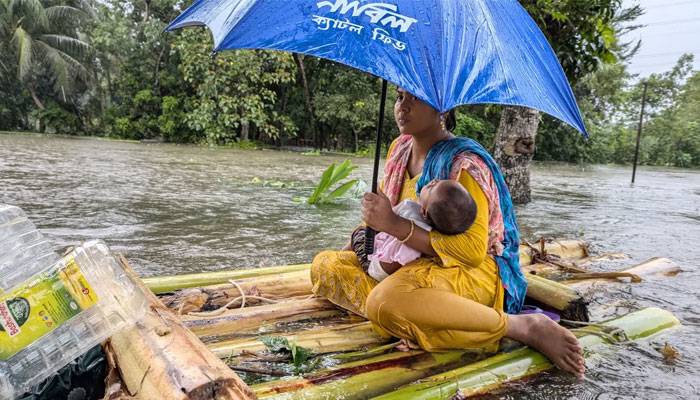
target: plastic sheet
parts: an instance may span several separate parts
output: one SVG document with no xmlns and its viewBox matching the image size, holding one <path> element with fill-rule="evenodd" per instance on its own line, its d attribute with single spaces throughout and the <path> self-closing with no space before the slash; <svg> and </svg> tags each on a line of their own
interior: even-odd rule
<svg viewBox="0 0 700 400">
<path fill-rule="evenodd" d="M 383 78 L 407 90 L 442 112 L 463 104 L 488 103 L 525 106 L 545 112 L 567 123 L 586 135 L 586 130 L 570 86 L 552 48 L 533 20 L 516 0 L 383 0 L 376 2 L 361 0 L 198 0 L 169 25 L 169 30 L 196 25 L 206 25 L 211 29 L 216 51 L 231 49 L 271 49 L 307 54 L 336 61 Z"/>
</svg>

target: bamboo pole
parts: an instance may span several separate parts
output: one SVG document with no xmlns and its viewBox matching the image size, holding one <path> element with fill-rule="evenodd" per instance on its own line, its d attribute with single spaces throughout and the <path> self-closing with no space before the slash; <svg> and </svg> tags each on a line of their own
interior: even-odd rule
<svg viewBox="0 0 700 400">
<path fill-rule="evenodd" d="M 209 317 L 201 317 L 184 315 L 180 317 L 184 325 L 194 333 L 201 337 L 224 336 L 234 333 L 256 330 L 261 326 L 273 323 L 290 322 L 319 318 L 338 317 L 346 314 L 327 299 L 313 298 L 295 301 L 291 301 L 248 308 L 229 310 L 220 315 Z"/>
<path fill-rule="evenodd" d="M 150 400 L 154 399 L 187 400 L 197 399 L 238 400 L 255 399 L 254 395 L 248 386 L 232 371 L 200 342 L 197 337 L 184 327 L 178 319 L 144 286 L 122 256 L 120 261 L 127 273 L 142 290 L 149 300 L 149 309 L 144 318 L 137 323 L 135 327 L 120 332 L 112 336 L 104 345 L 111 367 L 117 370 L 123 384 L 123 391 L 134 399 Z"/>
<path fill-rule="evenodd" d="M 310 264 L 295 265 L 213 272 L 168 276 L 153 277 L 142 279 L 148 288 L 157 294 L 161 294 L 187 288 L 200 287 L 225 283 L 231 280 L 240 280 L 246 278 L 257 278 L 265 276 L 276 275 L 292 272 L 309 271 Z M 572 240 L 546 242 L 544 246 L 546 252 L 566 259 L 579 259 L 587 256 L 587 246 L 584 241 Z M 520 245 L 520 257 L 521 265 L 527 265 L 531 263 L 534 250 L 525 245 Z"/>
<path fill-rule="evenodd" d="M 500 354 L 469 365 L 424 379 L 420 382 L 408 385 L 400 389 L 375 398 L 377 400 L 413 399 L 418 400 L 459 398 L 486 393 L 508 382 L 524 378 L 554 368 L 547 358 L 531 349 L 527 348 L 522 348 L 513 352 Z M 602 325 L 623 329 L 630 340 L 645 338 L 680 324 L 678 320 L 669 312 L 656 308 L 648 308 L 605 323 Z M 596 346 L 608 342 L 603 336 L 592 334 L 584 334 L 579 340 L 584 350 L 589 351 Z M 587 330 L 597 329 L 591 327 Z"/>
<path fill-rule="evenodd" d="M 433 374 L 437 371 L 464 363 L 467 351 L 455 351 L 439 353 L 431 353 L 420 351 L 395 352 L 360 361 L 343 364 L 301 378 L 278 380 L 252 386 L 253 390 L 260 399 L 273 398 L 277 400 L 288 399 L 302 399 L 306 400 L 325 399 L 336 399 L 367 398 L 385 393 L 403 385 Z"/>
<path fill-rule="evenodd" d="M 359 350 L 372 346 L 388 343 L 391 339 L 380 336 L 372 329 L 370 321 L 351 324 L 341 325 L 330 327 L 320 327 L 291 334 L 284 334 L 280 335 L 302 347 L 309 349 L 318 354 Z M 235 339 L 209 344 L 209 349 L 215 354 L 221 358 L 237 357 L 244 352 L 259 352 L 266 349 L 264 344 L 256 339 Z"/>
<path fill-rule="evenodd" d="M 525 274 L 528 284 L 527 293 L 527 297 L 556 310 L 561 314 L 562 318 L 577 321 L 589 321 L 588 315 L 587 302 L 576 290 L 557 282 L 540 277 L 536 275 Z"/>
</svg>

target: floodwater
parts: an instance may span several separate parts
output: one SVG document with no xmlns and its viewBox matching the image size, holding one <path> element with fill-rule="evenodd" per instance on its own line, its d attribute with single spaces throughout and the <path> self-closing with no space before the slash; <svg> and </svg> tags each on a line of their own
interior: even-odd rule
<svg viewBox="0 0 700 400">
<path fill-rule="evenodd" d="M 269 150 L 250 151 L 161 144 L 149 145 L 124 142 L 54 138 L 41 136 L 0 134 L 0 202 L 21 206 L 58 249 L 90 239 L 104 239 L 114 251 L 125 253 L 140 274 L 145 276 L 309 262 L 319 250 L 342 246 L 349 232 L 359 221 L 359 200 L 350 198 L 337 205 L 318 207 L 306 205 L 298 199 L 308 195 L 325 167 L 344 158 L 315 156 Z M 608 267 L 620 269 L 656 256 L 670 257 L 685 269 L 678 277 L 616 287 L 594 296 L 592 304 L 594 320 L 650 306 L 668 309 L 681 319 L 685 326 L 644 342 L 603 349 L 604 357 L 596 357 L 583 383 L 557 372 L 510 386 L 490 398 L 671 399 L 700 398 L 700 217 L 700 171 L 657 168 L 640 168 L 635 186 L 630 186 L 630 168 L 611 166 L 580 166 L 549 164 L 533 167 L 533 203 L 517 209 L 523 238 L 533 240 L 540 237 L 579 238 L 590 242 L 594 252 L 623 252 L 631 257 Z M 657 348 L 667 342 L 681 353 L 676 362 L 666 363 Z M 358 168 L 352 176 L 370 180 L 370 159 L 352 159 Z"/>
</svg>

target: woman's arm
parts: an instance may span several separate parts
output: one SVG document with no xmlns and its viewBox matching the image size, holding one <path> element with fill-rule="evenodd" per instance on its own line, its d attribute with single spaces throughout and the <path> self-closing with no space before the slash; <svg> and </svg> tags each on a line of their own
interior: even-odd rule
<svg viewBox="0 0 700 400">
<path fill-rule="evenodd" d="M 429 232 L 414 224 L 413 229 L 413 233 L 409 239 L 405 244 L 410 247 L 426 255 L 433 256 L 437 255 L 432 245 Z M 395 222 L 384 231 L 390 235 L 402 240 L 409 236 L 411 229 L 411 221 L 397 215 Z"/>
<path fill-rule="evenodd" d="M 390 201 L 384 193 L 380 191 L 378 194 L 370 193 L 365 193 L 362 202 L 362 209 L 363 219 L 368 226 L 379 232 L 384 232 L 401 240 L 405 238 L 410 234 L 411 228 L 411 221 L 395 214 L 392 209 Z M 433 250 L 428 232 L 416 225 L 410 239 L 405 243 L 410 247 L 424 254 L 432 255 L 436 255 L 435 251 Z"/>
<path fill-rule="evenodd" d="M 477 266 L 481 264 L 485 258 L 488 245 L 488 202 L 482 190 L 478 184 L 467 172 L 460 174 L 459 181 L 473 197 L 477 207 L 477 213 L 475 221 L 471 227 L 464 233 L 455 235 L 444 235 L 434 230 L 429 233 L 415 225 L 413 233 L 406 244 L 426 255 L 440 257 L 444 266 L 454 266 L 458 265 Z M 368 225 L 378 231 L 385 232 L 401 240 L 407 237 L 411 231 L 411 222 L 407 219 L 400 217 L 393 212 L 388 198 L 382 193 L 377 194 L 367 193 L 363 200 L 363 219 L 367 221 Z"/>
</svg>

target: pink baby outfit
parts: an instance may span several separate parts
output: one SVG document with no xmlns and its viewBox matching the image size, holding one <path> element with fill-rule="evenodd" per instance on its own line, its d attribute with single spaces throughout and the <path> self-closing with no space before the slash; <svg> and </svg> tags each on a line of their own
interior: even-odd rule
<svg viewBox="0 0 700 400">
<path fill-rule="evenodd" d="M 400 264 L 405 265 L 419 258 L 421 253 L 405 244 L 395 237 L 383 232 L 379 232 L 375 238 L 375 242 L 374 253 L 368 257 L 370 261 L 370 265 L 367 272 L 373 278 L 379 282 L 389 276 L 381 266 L 380 262 L 391 263 L 395 262 Z M 414 221 L 417 226 L 431 232 L 432 228 L 422 214 L 421 205 L 414 201 L 406 200 L 393 207 L 393 211 L 400 216 Z"/>
</svg>

